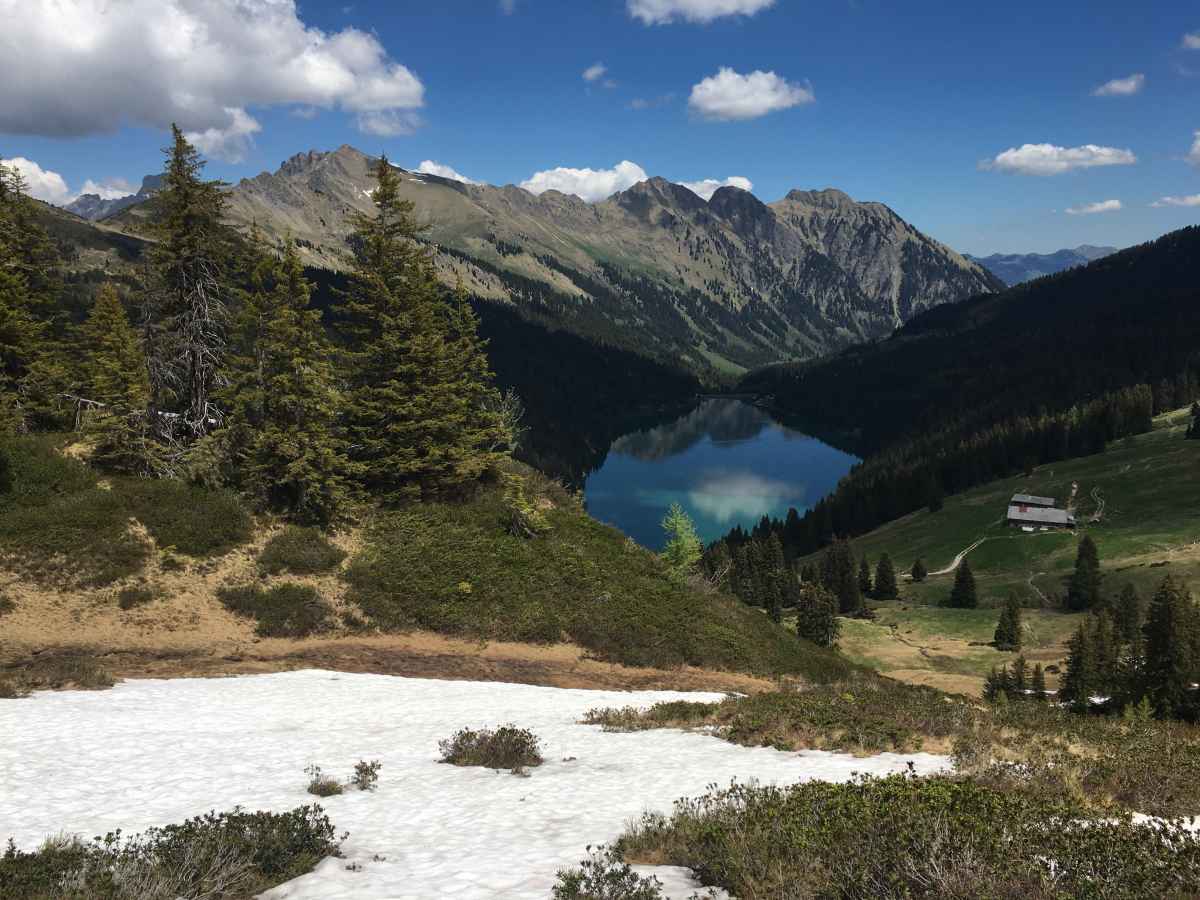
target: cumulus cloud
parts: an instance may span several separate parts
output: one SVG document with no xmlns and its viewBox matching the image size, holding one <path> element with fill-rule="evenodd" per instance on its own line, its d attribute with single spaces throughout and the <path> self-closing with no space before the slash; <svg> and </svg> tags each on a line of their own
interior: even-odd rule
<svg viewBox="0 0 1200 900">
<path fill-rule="evenodd" d="M 1105 166 L 1136 164 L 1137 158 L 1131 150 L 1107 147 L 1091 144 L 1070 148 L 1044 143 L 1040 144 L 1025 144 L 1018 148 L 1011 148 L 980 164 L 980 168 L 994 170 L 1012 174 L 1047 176 L 1060 174 L 1075 170 Z"/>
<path fill-rule="evenodd" d="M 1093 96 L 1127 96 L 1135 94 L 1141 91 L 1145 84 L 1146 79 L 1144 73 L 1135 73 L 1123 78 L 1113 79 L 1098 87 L 1092 91 Z"/>
<path fill-rule="evenodd" d="M 69 204 L 82 194 L 95 194 L 106 200 L 114 199 L 136 193 L 136 188 L 122 178 L 105 179 L 102 183 L 88 178 L 80 191 L 72 191 L 63 177 L 57 172 L 43 168 L 36 162 L 23 157 L 0 159 L 0 165 L 17 170 L 25 181 L 28 195 L 58 206 Z"/>
<path fill-rule="evenodd" d="M 555 190 L 575 195 L 588 202 L 595 202 L 606 198 L 617 192 L 625 190 L 648 177 L 644 168 L 626 159 L 610 169 L 594 170 L 590 168 L 577 168 L 561 167 L 537 172 L 519 186 L 535 194 L 540 194 L 548 190 Z"/>
<path fill-rule="evenodd" d="M 718 18 L 738 15 L 751 16 L 774 5 L 775 0 L 627 0 L 626 4 L 629 15 L 647 25 L 660 25 L 683 21 L 693 23 L 706 24 Z"/>
<path fill-rule="evenodd" d="M 595 82 L 602 78 L 607 73 L 607 67 L 602 63 L 598 62 L 583 71 L 582 76 L 583 80 L 590 83 Z"/>
<path fill-rule="evenodd" d="M 85 182 L 79 193 L 84 194 L 94 194 L 105 200 L 117 199 L 136 193 L 138 188 L 123 178 L 111 178 L 99 183 L 89 178 Z"/>
<path fill-rule="evenodd" d="M 1200 207 L 1200 193 L 1195 195 L 1175 196 L 1164 196 L 1150 205 L 1155 208 L 1178 207 Z"/>
<path fill-rule="evenodd" d="M 1111 200 L 1100 201 L 1067 208 L 1065 212 L 1070 215 L 1091 215 L 1109 212 L 1118 211 L 1122 209 L 1122 205 L 1120 201 L 1116 199 L 1109 199 Z"/>
<path fill-rule="evenodd" d="M 692 191 L 707 201 L 720 187 L 731 186 L 750 192 L 753 188 L 753 184 L 750 179 L 740 176 L 731 176 L 723 180 L 707 179 L 695 182 L 682 181 L 678 183 Z"/>
<path fill-rule="evenodd" d="M 1183 47 L 1187 49 L 1200 50 L 1200 31 L 1196 32 L 1190 33 L 1184 35 L 1182 43 Z"/>
<path fill-rule="evenodd" d="M 426 159 L 421 162 L 415 171 L 424 174 L 429 174 L 456 181 L 468 184 L 479 184 L 480 182 L 474 180 L 458 172 L 453 168 L 435 161 Z"/>
<path fill-rule="evenodd" d="M 76 195 L 70 191 L 65 180 L 59 173 L 44 169 L 36 162 L 23 157 L 16 157 L 9 159 L 0 159 L 0 165 L 16 170 L 24 179 L 27 193 L 31 196 L 49 203 L 59 205 L 70 202 Z"/>
<path fill-rule="evenodd" d="M 239 162 L 244 159 L 252 143 L 252 136 L 261 130 L 261 125 L 241 108 L 229 108 L 225 110 L 229 117 L 229 124 L 219 127 L 211 127 L 202 131 L 186 132 L 186 138 L 203 154 L 233 162 Z"/>
<path fill-rule="evenodd" d="M 811 88 L 788 82 L 773 72 L 754 71 L 748 74 L 741 74 L 728 67 L 721 67 L 716 75 L 710 76 L 693 86 L 689 99 L 689 108 L 705 118 L 725 121 L 757 118 L 772 112 L 812 102 L 815 98 Z"/>
<path fill-rule="evenodd" d="M 1194 133 L 1194 140 L 1186 159 L 1190 163 L 1195 166 L 1200 167 L 1200 129 Z"/>
<path fill-rule="evenodd" d="M 413 112 L 424 104 L 424 85 L 414 73 L 391 58 L 375 36 L 351 27 L 330 33 L 303 23 L 294 0 L 65 0 L 17 5 L 17 0 L 0 0 L 5 26 L 0 36 L 0 82 L 12 88 L 0 94 L 0 132 L 67 137 L 107 132 L 129 123 L 163 128 L 172 122 L 207 141 L 216 153 L 242 153 L 259 127 L 249 109 L 278 105 L 344 110 L 356 116 L 360 128 L 375 134 L 396 134 L 415 127 Z"/>
</svg>

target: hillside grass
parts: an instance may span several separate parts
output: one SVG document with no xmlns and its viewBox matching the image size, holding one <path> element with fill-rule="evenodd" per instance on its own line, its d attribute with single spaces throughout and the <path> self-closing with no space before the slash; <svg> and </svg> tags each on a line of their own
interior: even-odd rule
<svg viewBox="0 0 1200 900">
<path fill-rule="evenodd" d="M 4 439 L 2 448 L 11 461 L 14 482 L 12 490 L 0 497 L 0 558 L 21 574 L 39 583 L 104 586 L 142 571 L 154 550 L 136 527 L 140 525 L 159 548 L 202 559 L 218 556 L 251 538 L 253 521 L 235 494 L 175 481 L 114 476 L 102 478 L 82 461 L 64 454 L 70 435 L 38 435 Z"/>
<path fill-rule="evenodd" d="M 801 640 L 737 600 L 671 579 L 659 559 L 617 531 L 588 517 L 575 497 L 525 467 L 513 467 L 526 477 L 526 496 L 544 512 L 550 531 L 530 540 L 507 533 L 501 488 L 489 485 L 468 501 L 448 503 L 420 503 L 398 511 L 380 512 L 366 530 L 364 548 L 348 566 L 349 598 L 382 630 L 424 629 L 466 638 L 544 643 L 572 640 L 603 661 L 662 668 L 684 665 L 768 675 L 796 675 L 819 682 L 844 677 L 853 669 L 841 656 Z"/>
<path fill-rule="evenodd" d="M 1106 591 L 1115 596 L 1129 582 L 1147 599 L 1169 572 L 1197 592 L 1200 580 L 1200 441 L 1185 441 L 1186 409 L 1158 416 L 1153 431 L 1115 443 L 1103 454 L 1040 467 L 1031 475 L 1003 479 L 948 498 L 940 512 L 918 511 L 853 540 L 854 550 L 874 563 L 886 551 L 900 574 L 900 602 L 871 605 L 875 620 L 843 620 L 839 646 L 850 660 L 903 680 L 966 693 L 978 693 L 990 668 L 1012 662 L 1017 654 L 994 650 L 990 645 L 1002 602 L 1013 591 L 1024 603 L 1022 652 L 1030 662 L 1061 666 L 1066 654 L 1066 642 L 1083 617 L 1060 609 L 1081 534 L 1090 534 L 1099 548 Z M 1021 532 L 1002 523 L 1010 497 L 1017 492 L 1056 497 L 1061 504 L 1070 496 L 1072 483 L 1077 481 L 1078 532 Z M 922 584 L 902 577 L 920 557 L 932 572 L 950 565 L 956 555 L 981 537 L 986 539 L 967 555 L 977 586 L 981 609 L 965 610 L 942 608 L 953 586 L 954 573 L 928 577 Z M 1102 522 L 1086 522 L 1097 507 L 1092 490 L 1106 503 Z M 819 562 L 818 553 L 799 562 Z"/>
</svg>

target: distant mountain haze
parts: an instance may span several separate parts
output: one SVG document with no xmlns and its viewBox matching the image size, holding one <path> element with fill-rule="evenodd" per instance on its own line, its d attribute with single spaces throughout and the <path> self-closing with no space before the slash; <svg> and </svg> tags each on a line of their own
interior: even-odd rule
<svg viewBox="0 0 1200 900">
<path fill-rule="evenodd" d="M 439 274 L 448 285 L 460 280 L 476 297 L 515 304 L 523 311 L 601 342 L 616 344 L 697 371 L 735 372 L 772 361 L 810 358 L 848 345 L 886 335 L 914 315 L 935 306 L 1004 288 L 986 268 L 917 231 L 882 203 L 858 203 L 839 190 L 795 191 L 769 205 L 738 187 L 722 186 L 707 201 L 685 186 L 654 177 L 594 204 L 552 189 L 536 195 L 520 187 L 470 184 L 436 175 L 401 170 L 402 196 L 411 201 L 434 246 Z M 274 172 L 243 180 L 228 190 L 228 217 L 239 226 L 255 225 L 269 241 L 295 237 L 309 266 L 344 269 L 354 214 L 373 212 L 373 158 L 347 145 L 331 152 L 308 151 L 289 158 Z M 137 232 L 151 208 L 134 204 L 108 219 L 108 224 Z"/>
<path fill-rule="evenodd" d="M 84 193 L 62 208 L 90 221 L 99 221 L 110 217 L 134 205 L 142 202 L 154 194 L 160 187 L 163 179 L 163 175 L 148 175 L 143 178 L 142 185 L 137 193 L 115 198 L 105 199 L 94 193 Z"/>
<path fill-rule="evenodd" d="M 1048 254 L 994 254 L 984 257 L 964 256 L 982 265 L 1007 285 L 1014 285 L 1089 263 L 1117 252 L 1119 248 L 1103 246 L 1082 245 L 1072 249 L 1064 249 Z"/>
</svg>

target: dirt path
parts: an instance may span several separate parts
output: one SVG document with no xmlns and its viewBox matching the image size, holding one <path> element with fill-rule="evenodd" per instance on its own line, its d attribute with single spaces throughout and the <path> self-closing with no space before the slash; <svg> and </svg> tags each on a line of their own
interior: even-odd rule
<svg viewBox="0 0 1200 900">
<path fill-rule="evenodd" d="M 975 549 L 987 540 L 987 536 L 978 539 L 956 555 L 951 563 L 947 566 L 941 569 L 927 573 L 927 577 L 950 574 L 957 570 L 962 561 L 971 551 Z M 907 580 L 912 580 L 911 573 L 906 573 L 903 577 Z"/>
</svg>

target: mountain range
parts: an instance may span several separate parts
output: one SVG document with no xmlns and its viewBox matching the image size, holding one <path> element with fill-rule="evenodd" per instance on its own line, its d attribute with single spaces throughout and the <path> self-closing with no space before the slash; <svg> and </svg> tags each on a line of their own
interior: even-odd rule
<svg viewBox="0 0 1200 900">
<path fill-rule="evenodd" d="M 1059 250 L 1049 254 L 994 254 L 984 257 L 965 256 L 986 268 L 1007 285 L 1011 286 L 1089 263 L 1117 252 L 1118 248 L 1104 246 L 1082 245 L 1075 248 Z"/>
<path fill-rule="evenodd" d="M 149 199 L 160 188 L 163 179 L 163 175 L 148 175 L 143 178 L 142 185 L 136 193 L 114 198 L 104 198 L 94 193 L 82 194 L 63 208 L 86 220 L 99 221 L 113 216 L 125 209 Z"/>
<path fill-rule="evenodd" d="M 707 201 L 682 185 L 653 177 L 594 204 L 554 190 L 536 195 L 520 187 L 473 184 L 400 169 L 402 198 L 412 202 L 445 283 L 461 282 L 480 299 L 515 304 L 525 315 L 603 343 L 624 347 L 696 372 L 735 372 L 781 359 L 804 359 L 887 334 L 922 310 L 1004 287 L 990 271 L 916 230 L 882 203 L 857 202 L 838 190 L 794 191 L 769 205 L 739 187 L 721 187 Z M 270 241 L 295 238 L 308 266 L 344 270 L 355 215 L 372 213 L 373 158 L 347 145 L 334 151 L 298 153 L 279 167 L 229 187 L 228 218 L 238 226 L 254 226 Z M 154 204 L 137 202 L 106 218 L 105 225 L 136 233 L 143 230 Z"/>
</svg>

